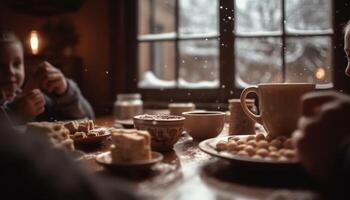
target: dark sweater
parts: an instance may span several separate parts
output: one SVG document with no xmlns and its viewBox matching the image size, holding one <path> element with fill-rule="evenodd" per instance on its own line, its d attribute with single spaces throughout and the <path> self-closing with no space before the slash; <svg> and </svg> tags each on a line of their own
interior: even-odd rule
<svg viewBox="0 0 350 200">
<path fill-rule="evenodd" d="M 337 160 L 335 166 L 336 179 L 336 183 L 334 186 L 332 195 L 337 197 L 337 199 L 345 199 L 345 198 L 342 197 L 347 197 L 346 199 L 349 199 L 349 191 L 350 187 L 349 183 L 350 177 L 350 139 L 346 140 L 348 141 L 344 141 L 339 150 Z"/>
</svg>

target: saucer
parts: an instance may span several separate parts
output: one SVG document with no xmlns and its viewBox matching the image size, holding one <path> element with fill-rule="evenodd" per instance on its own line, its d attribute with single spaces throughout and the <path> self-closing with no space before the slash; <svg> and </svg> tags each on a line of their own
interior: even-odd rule
<svg viewBox="0 0 350 200">
<path fill-rule="evenodd" d="M 158 152 L 152 151 L 152 159 L 150 160 L 141 161 L 137 162 L 112 162 L 111 152 L 108 152 L 102 153 L 96 156 L 96 159 L 95 157 L 97 163 L 112 171 L 117 171 L 124 170 L 128 171 L 139 170 L 150 170 L 152 166 L 159 162 L 163 161 L 163 156 L 162 154 Z"/>
</svg>

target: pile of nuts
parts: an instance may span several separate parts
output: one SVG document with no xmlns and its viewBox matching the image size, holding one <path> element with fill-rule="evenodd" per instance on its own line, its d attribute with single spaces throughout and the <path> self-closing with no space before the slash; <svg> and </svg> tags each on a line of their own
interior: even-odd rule
<svg viewBox="0 0 350 200">
<path fill-rule="evenodd" d="M 284 136 L 279 136 L 274 138 L 268 135 L 266 137 L 263 133 L 259 133 L 255 135 L 250 135 L 246 137 L 236 136 L 229 137 L 227 141 L 220 141 L 216 143 L 216 150 L 220 152 L 228 152 L 234 155 L 243 156 L 249 157 L 253 159 L 273 160 L 284 161 L 293 161 L 297 160 L 296 151 L 293 143 L 291 139 Z"/>
</svg>

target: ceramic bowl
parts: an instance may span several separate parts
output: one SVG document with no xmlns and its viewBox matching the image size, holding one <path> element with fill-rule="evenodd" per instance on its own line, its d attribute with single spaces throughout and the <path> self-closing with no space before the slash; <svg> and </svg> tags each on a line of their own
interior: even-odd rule
<svg viewBox="0 0 350 200">
<path fill-rule="evenodd" d="M 185 118 L 181 116 L 167 115 L 153 115 L 145 114 L 143 115 L 138 115 L 133 118 L 135 128 L 141 130 L 146 130 L 150 133 L 151 137 L 151 146 L 152 150 L 164 152 L 172 150 L 174 145 L 178 140 L 182 134 Z"/>
<path fill-rule="evenodd" d="M 183 115 L 186 119 L 185 118 L 184 128 L 185 130 L 194 140 L 199 141 L 206 139 L 215 137 L 220 134 L 223 129 L 224 125 L 225 117 L 226 113 L 225 112 L 213 111 L 193 111 L 189 112 L 184 112 Z"/>
</svg>

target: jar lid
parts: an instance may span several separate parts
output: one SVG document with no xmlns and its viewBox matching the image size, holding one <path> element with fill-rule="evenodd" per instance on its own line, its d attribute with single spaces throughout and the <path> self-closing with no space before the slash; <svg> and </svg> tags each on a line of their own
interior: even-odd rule
<svg viewBox="0 0 350 200">
<path fill-rule="evenodd" d="M 121 94 L 117 94 L 117 99 L 120 100 L 136 100 L 141 99 L 141 94 L 137 93 L 123 93 Z"/>
<path fill-rule="evenodd" d="M 228 102 L 231 103 L 240 103 L 241 102 L 240 99 L 229 99 Z M 255 103 L 255 99 L 246 99 L 246 103 L 248 104 Z"/>
<path fill-rule="evenodd" d="M 185 108 L 189 107 L 193 107 L 196 105 L 194 103 L 190 102 L 184 103 L 186 102 L 178 102 L 176 103 L 170 103 L 169 102 L 168 107 L 185 107 Z"/>
</svg>

